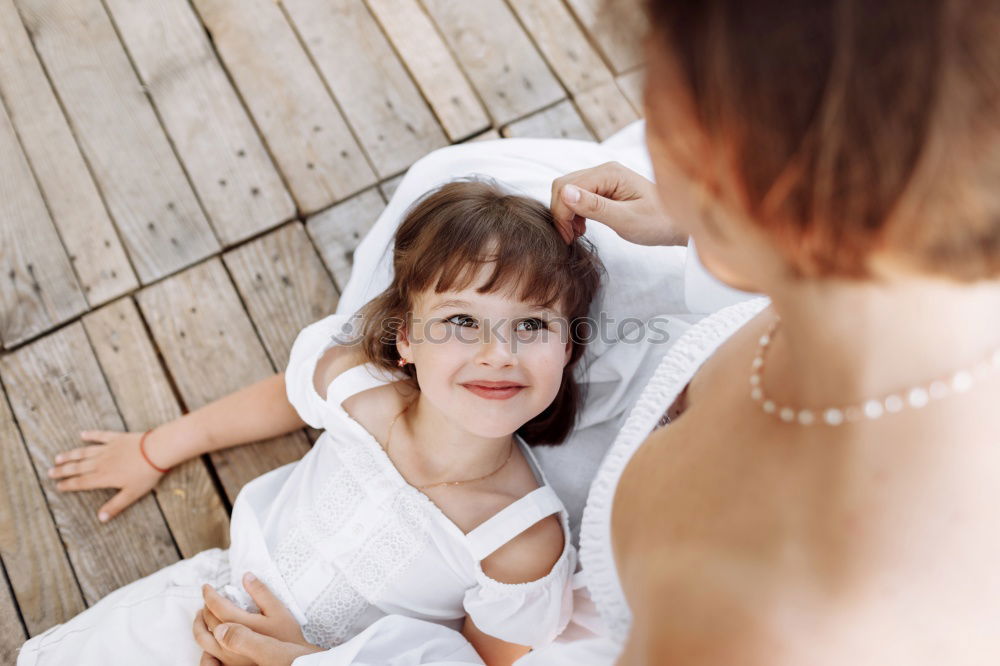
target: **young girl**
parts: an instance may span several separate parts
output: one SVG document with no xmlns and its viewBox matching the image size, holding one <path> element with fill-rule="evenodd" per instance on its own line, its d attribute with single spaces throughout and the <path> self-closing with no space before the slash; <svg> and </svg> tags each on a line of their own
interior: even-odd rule
<svg viewBox="0 0 1000 666">
<path fill-rule="evenodd" d="M 211 549 L 124 587 L 70 621 L 34 637 L 22 648 L 18 664 L 195 664 L 203 651 L 192 635 L 192 624 L 216 625 L 215 612 L 265 611 L 258 629 L 322 649 L 337 645 L 386 614 L 402 614 L 460 628 L 487 663 L 509 663 L 531 648 L 551 641 L 568 622 L 575 561 L 564 509 L 542 475 L 528 445 L 563 441 L 573 425 L 579 396 L 572 371 L 582 352 L 581 325 L 600 282 L 600 265 L 591 248 L 580 240 L 567 246 L 556 232 L 546 206 L 481 181 L 452 182 L 422 198 L 410 211 L 396 234 L 393 285 L 353 317 L 332 315 L 305 328 L 295 340 L 284 377 L 288 401 L 304 424 L 326 430 L 303 460 L 277 469 L 246 484 L 233 505 L 230 550 Z M 68 453 L 70 461 L 97 455 L 97 465 L 126 464 L 102 453 L 131 448 L 134 461 L 142 444 L 122 435 L 104 445 Z M 253 416 L 230 410 L 232 424 Z M 236 656 L 216 654 L 228 664 L 243 663 Z"/>
</svg>

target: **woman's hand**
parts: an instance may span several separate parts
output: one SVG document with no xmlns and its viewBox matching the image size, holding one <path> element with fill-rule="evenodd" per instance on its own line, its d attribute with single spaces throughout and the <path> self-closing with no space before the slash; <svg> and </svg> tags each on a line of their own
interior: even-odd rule
<svg viewBox="0 0 1000 666">
<path fill-rule="evenodd" d="M 142 456 L 139 449 L 140 433 L 104 431 L 85 431 L 81 433 L 81 440 L 98 443 L 58 454 L 54 460 L 55 466 L 48 471 L 49 478 L 61 480 L 55 485 L 58 491 L 75 491 L 102 488 L 114 488 L 120 491 L 99 509 L 98 518 L 103 522 L 108 521 L 150 491 L 158 482 L 163 475 L 152 467 Z"/>
<path fill-rule="evenodd" d="M 567 243 L 585 232 L 585 219 L 592 219 L 607 225 L 625 240 L 642 245 L 672 245 L 686 243 L 686 236 L 679 234 L 661 207 L 655 184 L 617 162 L 608 162 L 598 166 L 570 173 L 553 181 L 550 206 L 559 232 Z"/>
</svg>

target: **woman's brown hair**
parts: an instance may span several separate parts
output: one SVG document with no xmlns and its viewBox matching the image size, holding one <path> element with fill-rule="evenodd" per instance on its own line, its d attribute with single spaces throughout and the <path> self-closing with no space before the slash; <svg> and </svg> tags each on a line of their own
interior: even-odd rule
<svg viewBox="0 0 1000 666">
<path fill-rule="evenodd" d="M 1000 22 L 1000 4 L 995 0 L 800 0 L 647 0 L 652 27 L 653 74 L 646 84 L 648 112 L 684 120 L 664 141 L 676 164 L 712 197 L 742 214 L 769 232 L 799 275 L 870 278 L 869 257 L 880 251 L 926 273 L 967 281 L 1000 278 Z"/>
<path fill-rule="evenodd" d="M 530 444 L 557 444 L 564 440 L 574 425 L 582 393 L 573 375 L 589 334 L 587 313 L 600 285 L 603 268 L 591 244 L 581 237 L 568 246 L 557 232 L 549 209 L 538 201 L 504 191 L 498 184 L 472 178 L 451 182 L 425 195 L 410 208 L 395 235 L 392 284 L 358 312 L 357 323 L 360 343 L 369 362 L 386 369 L 397 369 L 396 337 L 412 309 L 415 295 L 432 289 L 436 293 L 467 288 L 486 265 L 493 267 L 488 280 L 477 289 L 481 294 L 508 290 L 523 300 L 558 309 L 568 320 L 572 355 L 563 370 L 561 386 L 553 403 L 517 431 Z M 403 369 L 415 383 L 418 375 L 411 364 Z"/>
</svg>

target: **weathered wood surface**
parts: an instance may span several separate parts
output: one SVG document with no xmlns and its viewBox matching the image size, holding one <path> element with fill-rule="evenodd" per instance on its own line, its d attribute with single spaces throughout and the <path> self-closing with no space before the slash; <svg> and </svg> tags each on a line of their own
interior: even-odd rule
<svg viewBox="0 0 1000 666">
<path fill-rule="evenodd" d="M 54 625 L 65 621 L 86 608 L 85 603 L 46 501 L 45 496 L 6 399 L 0 399 L 0 555 L 28 633 L 35 635 Z M 0 363 L 0 374 L 9 392 L 11 385 L 6 376 L 4 363 Z M 34 418 L 39 418 L 36 406 L 36 412 L 29 411 Z"/>
<path fill-rule="evenodd" d="M 381 178 L 396 174 L 430 151 L 448 143 L 442 130 L 375 20 L 365 5 L 355 0 L 282 0 L 285 8 L 352 128 L 353 128 Z"/>
<path fill-rule="evenodd" d="M 91 168 L 141 281 L 147 283 L 219 251 L 219 244 L 182 169 L 102 4 L 72 0 L 16 0 L 23 20 L 74 129 L 76 139 Z"/>
<path fill-rule="evenodd" d="M 131 431 L 141 432 L 181 416 L 181 411 L 134 302 L 129 298 L 123 298 L 85 316 L 83 323 L 126 428 Z M 189 557 L 208 548 L 229 546 L 229 518 L 204 460 L 197 458 L 177 466 L 164 476 L 153 491 L 182 556 Z"/>
<path fill-rule="evenodd" d="M 138 281 L 96 186 L 33 48 L 12 0 L 0 0 L 0 94 L 53 220 L 68 252 L 79 283 L 89 304 L 96 306 L 136 288 Z"/>
<path fill-rule="evenodd" d="M 4 257 L 4 273 L 0 278 L 0 340 L 9 347 L 82 313 L 87 306 L 67 257 L 8 117 L 0 107 L 0 200 L 0 256 Z"/>
<path fill-rule="evenodd" d="M 611 72 L 590 43 L 565 3 L 548 0 L 507 0 L 564 86 L 574 95 L 611 81 Z"/>
<path fill-rule="evenodd" d="M 375 189 L 370 189 L 307 220 L 307 230 L 332 275 L 340 292 L 344 289 L 350 276 L 354 250 L 385 208 L 385 203 Z"/>
<path fill-rule="evenodd" d="M 620 89 L 633 107 L 637 114 L 642 116 L 644 112 L 643 91 L 645 72 L 642 67 L 617 77 L 616 81 Z"/>
<path fill-rule="evenodd" d="M 550 69 L 503 0 L 478 0 L 474 2 L 455 2 L 451 0 L 422 0 L 425 6 L 439 28 L 481 97 L 496 124 L 503 125 L 547 106 L 564 97 L 565 93 Z"/>
<path fill-rule="evenodd" d="M 504 137 L 513 138 L 561 138 L 593 141 L 595 139 L 571 101 L 565 100 L 553 106 L 502 128 L 501 132 Z"/>
<path fill-rule="evenodd" d="M 243 301 L 258 331 L 273 365 L 279 370 L 285 370 L 292 344 L 299 331 L 308 325 L 334 312 L 338 302 L 338 292 L 301 223 L 292 222 L 270 233 L 227 253 L 223 258 Z"/>
<path fill-rule="evenodd" d="M 81 324 L 74 323 L 0 359 L 0 369 L 12 408 L 63 543 L 88 604 L 92 604 L 113 590 L 176 561 L 178 556 L 173 540 L 153 497 L 143 497 L 111 522 L 102 525 L 97 518 L 98 509 L 117 492 L 106 489 L 75 492 L 59 492 L 47 474 L 56 454 L 79 446 L 78 432 L 89 429 L 122 430 L 123 424 Z M 47 571 L 37 584 L 49 585 Z"/>
<path fill-rule="evenodd" d="M 306 214 L 320 210 L 374 183 L 377 178 L 363 152 L 283 13 L 280 5 L 272 0 L 241 0 L 238 4 L 227 0 L 192 0 L 211 37 L 218 53 L 233 79 L 286 180 L 301 213 Z"/>
<path fill-rule="evenodd" d="M 614 81 L 609 82 L 578 94 L 574 101 L 583 119 L 598 140 L 602 141 L 638 118 L 637 113 L 618 87 Z"/>
<path fill-rule="evenodd" d="M 212 259 L 138 292 L 139 306 L 187 408 L 192 410 L 277 372 L 259 340 L 220 259 Z M 281 465 L 298 460 L 308 449 L 307 441 L 301 432 L 214 452 L 210 458 L 231 503 L 243 485 L 254 478 Z"/>
<path fill-rule="evenodd" d="M 17 656 L 17 651 L 23 641 L 27 638 L 24 627 L 18 616 L 18 610 L 5 574 L 0 570 L 0 663 L 7 664 L 15 664 Z"/>
<path fill-rule="evenodd" d="M 56 452 L 80 446 L 80 429 L 144 430 L 282 370 L 299 329 L 333 311 L 350 274 L 354 250 L 394 194 L 410 164 L 438 146 L 513 136 L 604 138 L 641 113 L 640 0 L 609 3 L 613 16 L 597 16 L 602 0 L 238 0 L 0 0 L 0 271 L 0 459 L 0 663 L 8 663 L 21 641 L 73 616 L 107 592 L 178 559 L 228 542 L 227 505 L 248 480 L 301 456 L 317 433 L 309 430 L 212 454 L 177 467 L 145 498 L 106 526 L 96 522 L 95 512 L 115 490 L 59 494 L 45 474 Z"/>
<path fill-rule="evenodd" d="M 641 64 L 643 37 L 648 27 L 648 22 L 643 6 L 643 0 L 617 0 L 613 3 L 602 0 L 565 0 L 573 10 L 583 27 L 591 36 L 616 74 L 620 74 Z"/>
<path fill-rule="evenodd" d="M 367 0 L 368 5 L 391 41 L 426 98 L 451 141 L 458 141 L 490 127 L 490 120 L 483 106 L 434 25 L 417 0 Z"/>
<path fill-rule="evenodd" d="M 249 118 L 218 60 L 195 13 L 186 0 L 107 0 L 107 5 L 131 57 L 218 236 L 224 245 L 229 245 L 277 225 L 295 215 L 294 205 Z"/>
</svg>

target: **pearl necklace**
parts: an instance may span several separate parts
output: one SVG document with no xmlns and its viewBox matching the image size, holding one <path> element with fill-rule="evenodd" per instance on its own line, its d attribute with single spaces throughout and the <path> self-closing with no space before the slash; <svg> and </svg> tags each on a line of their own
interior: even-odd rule
<svg viewBox="0 0 1000 666">
<path fill-rule="evenodd" d="M 959 370 L 948 377 L 942 378 L 848 406 L 831 407 L 824 409 L 798 409 L 785 405 L 780 405 L 766 395 L 763 388 L 762 373 L 765 363 L 765 355 L 781 320 L 777 318 L 766 334 L 760 338 L 750 377 L 750 397 L 759 404 L 763 411 L 787 423 L 795 422 L 805 426 L 821 423 L 831 426 L 841 425 L 845 422 L 857 422 L 863 419 L 874 420 L 887 414 L 898 413 L 907 407 L 917 409 L 925 406 L 931 401 L 966 392 L 972 388 L 976 380 L 1000 369 L 1000 348 L 993 351 L 986 359 L 967 369 Z"/>
</svg>

